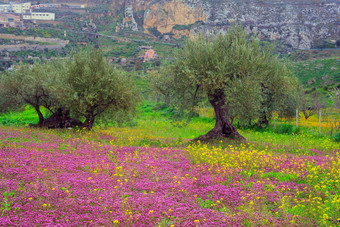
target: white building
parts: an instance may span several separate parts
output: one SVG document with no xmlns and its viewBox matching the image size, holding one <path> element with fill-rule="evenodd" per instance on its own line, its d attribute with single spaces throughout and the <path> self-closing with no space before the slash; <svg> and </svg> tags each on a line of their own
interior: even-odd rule
<svg viewBox="0 0 340 227">
<path fill-rule="evenodd" d="M 22 14 L 27 13 L 31 11 L 31 2 L 17 3 L 11 2 L 10 5 L 11 7 L 11 11 L 15 13 Z"/>
<path fill-rule="evenodd" d="M 27 13 L 31 11 L 31 2 L 19 3 L 11 2 L 8 4 L 1 4 L 0 7 L 0 12 L 13 12 L 18 14 L 22 14 Z"/>
<path fill-rule="evenodd" d="M 9 4 L 1 4 L 0 7 L 0 12 L 9 12 L 11 8 Z"/>
<path fill-rule="evenodd" d="M 32 13 L 23 15 L 23 20 L 55 20 L 55 13 L 50 13 L 38 12 L 34 12 Z"/>
</svg>

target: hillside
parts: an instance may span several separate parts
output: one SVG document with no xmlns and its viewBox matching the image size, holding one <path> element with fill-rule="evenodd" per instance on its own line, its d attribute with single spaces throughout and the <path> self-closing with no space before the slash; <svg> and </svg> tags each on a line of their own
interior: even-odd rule
<svg viewBox="0 0 340 227">
<path fill-rule="evenodd" d="M 112 9 L 116 12 L 123 12 L 123 17 L 118 29 L 130 29 L 156 34 L 162 37 L 169 35 L 174 38 L 179 38 L 183 36 L 191 36 L 198 32 L 210 33 L 216 30 L 225 31 L 234 22 L 243 24 L 250 33 L 257 34 L 260 38 L 268 40 L 276 40 L 281 42 L 291 49 L 308 49 L 313 47 L 317 47 L 325 41 L 330 39 L 334 42 L 339 39 L 340 29 L 337 25 L 337 17 L 340 7 L 339 2 L 334 0 L 320 1 L 309 0 L 301 1 L 256 1 L 250 0 L 246 1 L 196 0 L 164 0 L 154 1 L 146 0 L 140 1 L 132 0 L 128 1 L 116 0 L 111 3 Z"/>
<path fill-rule="evenodd" d="M 18 35 L 47 36 L 69 40 L 67 50 L 55 50 L 43 53 L 26 50 L 21 53 L 14 53 L 10 55 L 19 56 L 30 55 L 34 57 L 61 55 L 80 45 L 92 43 L 99 45 L 110 59 L 119 63 L 122 59 L 126 59 L 129 67 L 142 68 L 136 62 L 137 58 L 145 53 L 138 47 L 149 45 L 153 47 L 161 59 L 171 58 L 171 53 L 175 46 L 181 45 L 186 36 L 190 37 L 199 32 L 210 33 L 220 30 L 225 32 L 234 22 L 241 22 L 247 31 L 254 34 L 263 39 L 273 41 L 278 47 L 278 51 L 290 54 L 296 64 L 293 66 L 295 73 L 306 87 L 326 89 L 330 86 L 337 86 L 339 82 L 339 61 L 331 59 L 315 61 L 314 58 L 322 59 L 331 57 L 339 58 L 340 54 L 339 49 L 321 50 L 317 48 L 336 47 L 336 41 L 340 41 L 340 31 L 336 16 L 340 10 L 339 2 L 332 0 L 316 1 L 312 0 L 294 1 L 258 1 L 252 0 L 242 1 L 228 0 L 224 1 L 218 0 L 118 0 L 74 0 L 73 3 L 86 3 L 88 7 L 85 13 L 67 11 L 67 9 L 46 9 L 56 13 L 56 25 L 38 24 L 28 30 L 2 28 L 0 32 Z M 95 33 L 101 36 L 97 39 L 93 37 Z M 57 3 L 70 1 L 59 0 L 53 2 Z M 143 65 L 143 70 L 147 69 L 148 65 Z M 296 62 L 301 60 L 312 60 L 304 62 Z M 51 2 L 43 0 L 39 3 Z M 67 37 L 63 37 L 66 30 Z M 315 47 L 317 50 L 308 50 Z M 32 1 L 35 5 L 37 1 Z"/>
<path fill-rule="evenodd" d="M 336 87 L 340 88 L 340 58 L 324 58 L 326 59 L 321 59 L 304 61 L 294 62 L 293 67 L 295 74 L 301 82 L 306 88 L 316 88 L 323 89 L 327 90 L 332 87 Z"/>
<path fill-rule="evenodd" d="M 255 34 L 263 39 L 282 42 L 286 46 L 287 50 L 316 48 L 324 45 L 326 41 L 335 44 L 336 40 L 339 40 L 340 29 L 337 16 L 340 11 L 340 2 L 335 0 L 303 0 L 297 1 L 287 0 L 283 1 L 275 0 L 271 1 L 265 0 L 249 0 L 243 1 L 229 0 L 117 0 L 76 0 L 72 2 L 87 3 L 89 7 L 90 17 L 96 21 L 103 19 L 109 19 L 108 23 L 114 25 L 109 28 L 117 33 L 123 30 L 153 34 L 159 38 L 174 39 L 178 39 L 184 36 L 191 36 L 198 32 L 210 33 L 216 30 L 225 31 L 234 23 L 242 23 L 248 31 Z M 56 0 L 52 2 L 71 2 L 65 0 Z M 47 0 L 42 0 L 41 3 L 51 2 Z"/>
</svg>

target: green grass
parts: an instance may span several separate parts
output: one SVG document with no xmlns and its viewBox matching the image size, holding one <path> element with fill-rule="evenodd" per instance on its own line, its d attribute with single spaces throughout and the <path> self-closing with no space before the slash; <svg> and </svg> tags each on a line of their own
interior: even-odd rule
<svg viewBox="0 0 340 227">
<path fill-rule="evenodd" d="M 290 135 L 286 134 L 279 134 L 272 132 L 260 132 L 252 130 L 245 130 L 240 132 L 248 140 L 255 144 L 258 149 L 263 149 L 267 147 L 272 150 L 274 150 L 279 153 L 288 153 L 304 155 L 311 155 L 321 153 L 325 153 L 334 151 L 340 147 L 340 144 L 333 139 L 329 137 L 325 136 L 318 136 L 312 133 L 308 133 L 308 131 L 301 132 L 301 134 L 294 134 Z"/>
<path fill-rule="evenodd" d="M 191 120 L 174 118 L 172 108 L 167 108 L 158 104 L 145 104 L 139 107 L 133 123 L 120 126 L 113 122 L 109 121 L 104 122 L 98 121 L 94 129 L 94 133 L 106 134 L 117 138 L 115 144 L 126 146 L 135 146 L 176 147 L 189 144 L 191 140 L 206 133 L 214 127 L 214 118 L 195 117 L 190 119 Z M 307 128 L 301 128 L 298 132 L 291 134 L 281 134 L 276 132 L 272 127 L 263 130 L 251 129 L 239 129 L 240 134 L 244 136 L 250 144 L 258 149 L 267 149 L 274 150 L 278 153 L 288 153 L 302 155 L 327 154 L 333 153 L 340 147 L 338 142 L 326 135 L 320 137 L 317 133 Z M 0 124 L 8 126 L 25 126 L 38 123 L 37 115 L 32 107 L 26 106 L 23 112 L 14 112 L 0 115 Z M 236 144 L 238 142 L 226 139 L 221 141 L 215 141 L 215 145 L 224 147 L 230 144 Z M 48 113 L 45 109 L 43 114 L 47 115 Z"/>
<path fill-rule="evenodd" d="M 293 63 L 292 67 L 297 77 L 305 87 L 310 88 L 320 88 L 327 89 L 334 86 L 340 85 L 340 63 L 339 59 L 335 58 L 330 58 L 326 59 L 321 59 L 315 60 L 301 61 Z"/>
<path fill-rule="evenodd" d="M 8 114 L 1 114 L 0 117 L 0 123 L 1 125 L 12 126 L 27 126 L 30 124 L 37 124 L 39 120 L 38 116 L 34 108 L 30 106 L 25 106 L 22 111 L 12 112 L 6 113 Z M 49 114 L 48 110 L 44 109 L 43 108 L 42 112 L 45 117 L 49 116 Z"/>
</svg>

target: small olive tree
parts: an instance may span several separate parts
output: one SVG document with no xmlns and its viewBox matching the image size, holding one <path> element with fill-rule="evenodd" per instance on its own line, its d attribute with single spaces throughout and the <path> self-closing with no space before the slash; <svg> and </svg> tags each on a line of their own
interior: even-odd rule
<svg viewBox="0 0 340 227">
<path fill-rule="evenodd" d="M 139 96 L 133 83 L 128 76 L 124 76 L 122 71 L 115 68 L 104 58 L 102 52 L 98 49 L 92 47 L 84 49 L 77 53 L 74 53 L 71 59 L 65 60 L 61 63 L 67 67 L 60 67 L 59 75 L 55 85 L 51 87 L 53 92 L 62 105 L 69 109 L 74 116 L 86 119 L 81 126 L 91 129 L 93 127 L 96 117 L 105 112 L 120 111 L 133 111 L 139 98 Z"/>
<path fill-rule="evenodd" d="M 52 128 L 67 127 L 77 125 L 90 129 L 92 128 L 96 117 L 105 112 L 109 113 L 120 112 L 133 112 L 137 103 L 139 96 L 133 82 L 119 70 L 110 65 L 103 56 L 100 50 L 90 47 L 72 55 L 71 57 L 64 59 L 59 59 L 52 62 L 36 62 L 32 65 L 20 64 L 15 71 L 6 73 L 0 77 L 0 111 L 3 112 L 28 104 L 34 107 L 39 118 L 39 122 L 38 126 Z M 44 107 L 51 112 L 51 116 L 46 120 L 41 111 L 41 107 Z M 83 122 L 78 121 L 80 119 L 83 118 Z"/>
<path fill-rule="evenodd" d="M 296 80 L 291 74 L 285 64 L 274 55 L 272 53 L 270 48 L 268 48 L 256 38 L 252 38 L 239 27 L 232 27 L 226 35 L 208 36 L 200 35 L 191 40 L 187 41 L 184 49 L 178 51 L 175 56 L 175 61 L 168 65 L 168 69 L 161 72 L 162 76 L 159 78 L 165 82 L 152 83 L 158 86 L 164 85 L 171 86 L 172 93 L 170 95 L 167 88 L 167 95 L 173 96 L 173 101 L 187 107 L 198 104 L 201 99 L 208 99 L 214 110 L 216 119 L 214 128 L 205 135 L 197 139 L 207 139 L 219 137 L 230 137 L 239 139 L 245 141 L 244 137 L 240 135 L 231 122 L 230 118 L 237 115 L 238 118 L 244 120 L 251 120 L 265 118 L 271 111 L 284 105 L 287 94 L 291 91 L 295 90 Z"/>
<path fill-rule="evenodd" d="M 319 92 L 318 91 L 314 91 L 311 93 L 307 93 L 302 86 L 300 89 L 300 108 L 306 120 L 311 116 L 318 113 L 319 110 L 325 107 L 325 104 L 323 98 Z"/>
<path fill-rule="evenodd" d="M 3 75 L 1 79 L 0 83 L 3 88 L 1 93 L 6 102 L 2 104 L 7 107 L 8 110 L 12 110 L 16 107 L 21 106 L 27 104 L 32 106 L 36 111 L 39 118 L 39 126 L 42 126 L 45 120 L 40 107 L 44 107 L 47 109 L 53 114 L 54 109 L 58 102 L 55 98 L 51 93 L 49 88 L 47 82 L 50 76 L 54 75 L 54 68 L 50 67 L 51 65 L 47 63 L 37 62 L 32 65 L 26 64 L 22 64 L 18 65 L 17 69 L 8 72 Z"/>
</svg>

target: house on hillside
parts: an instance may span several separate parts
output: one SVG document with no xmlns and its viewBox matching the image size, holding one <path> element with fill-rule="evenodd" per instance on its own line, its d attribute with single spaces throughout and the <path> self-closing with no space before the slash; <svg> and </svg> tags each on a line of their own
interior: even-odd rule
<svg viewBox="0 0 340 227">
<path fill-rule="evenodd" d="M 17 2 L 11 2 L 8 4 L 1 4 L 0 7 L 0 12 L 10 12 L 18 14 L 22 14 L 26 13 L 31 12 L 31 2 L 15 3 Z"/>
<path fill-rule="evenodd" d="M 23 23 L 21 19 L 21 16 L 16 14 L 4 13 L 5 14 L 0 14 L 0 27 L 18 27 L 23 26 Z"/>
<path fill-rule="evenodd" d="M 156 59 L 158 59 L 158 55 L 157 55 L 155 50 L 151 49 L 149 49 L 145 52 L 144 57 L 144 62 Z"/>
<path fill-rule="evenodd" d="M 0 12 L 10 12 L 11 8 L 9 4 L 1 4 L 0 7 Z"/>
<path fill-rule="evenodd" d="M 55 13 L 50 13 L 38 12 L 36 13 L 24 14 L 23 16 L 23 20 L 45 20 L 54 21 L 55 19 Z"/>
<path fill-rule="evenodd" d="M 20 3 L 10 2 L 11 10 L 15 13 L 21 14 L 30 13 L 31 11 L 31 2 L 24 2 Z"/>
</svg>

